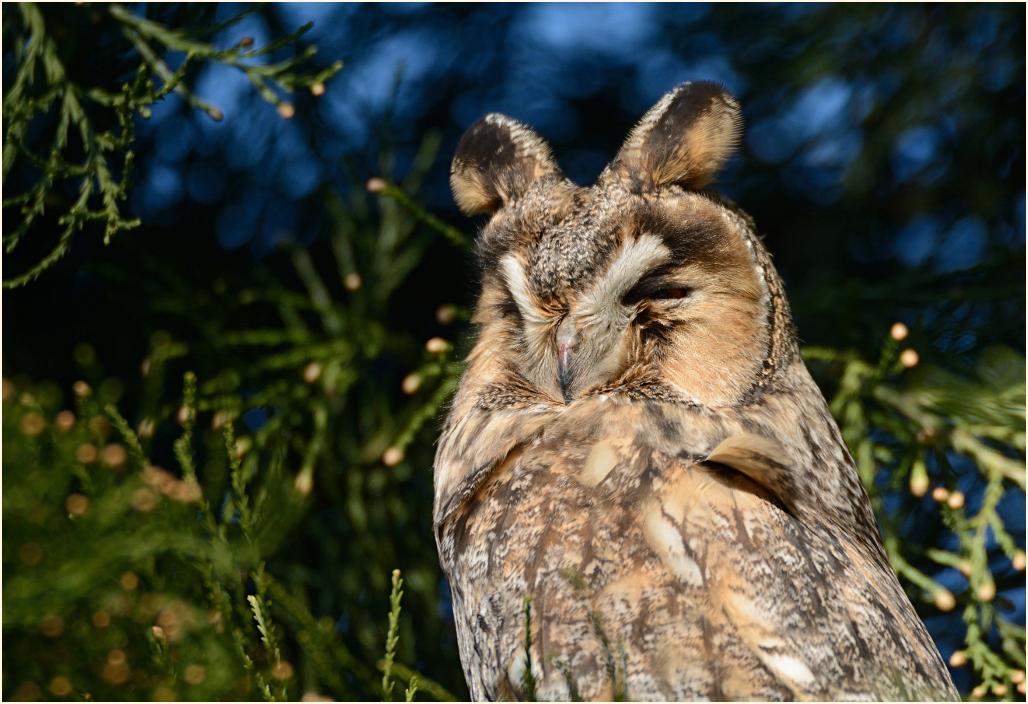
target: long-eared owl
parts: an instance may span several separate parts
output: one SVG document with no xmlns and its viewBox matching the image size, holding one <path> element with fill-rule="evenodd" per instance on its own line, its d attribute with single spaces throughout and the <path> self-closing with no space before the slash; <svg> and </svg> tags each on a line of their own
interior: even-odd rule
<svg viewBox="0 0 1028 704">
<path fill-rule="evenodd" d="M 474 699 L 612 700 L 956 699 L 947 669 L 889 565 L 867 496 L 827 405 L 800 358 L 784 287 L 748 215 L 707 185 L 735 149 L 743 123 L 737 100 L 718 85 L 696 81 L 677 87 L 646 113 L 592 187 L 580 187 L 562 175 L 545 142 L 529 128 L 501 114 L 489 114 L 466 131 L 452 163 L 451 186 L 463 212 L 492 214 L 477 240 L 483 283 L 474 318 L 481 330 L 446 421 L 436 457 L 434 523 L 443 568 L 450 583 L 462 666 Z"/>
</svg>

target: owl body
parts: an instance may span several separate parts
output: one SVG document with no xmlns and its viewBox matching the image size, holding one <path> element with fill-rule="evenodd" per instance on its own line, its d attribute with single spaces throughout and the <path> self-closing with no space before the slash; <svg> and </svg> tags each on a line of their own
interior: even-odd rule
<svg viewBox="0 0 1028 704">
<path fill-rule="evenodd" d="M 694 83 L 676 88 L 646 115 L 593 187 L 581 188 L 562 177 L 543 140 L 511 119 L 491 114 L 467 131 L 455 158 L 451 183 L 464 211 L 494 213 L 479 239 L 484 286 L 475 315 L 481 331 L 444 428 L 436 460 L 435 522 L 441 562 L 450 584 L 462 663 L 473 698 L 562 700 L 935 699 L 956 697 L 947 670 L 888 564 L 866 494 L 825 402 L 799 357 L 785 293 L 748 216 L 704 185 L 728 157 L 740 131 L 739 111 L 734 99 L 714 84 Z"/>
</svg>

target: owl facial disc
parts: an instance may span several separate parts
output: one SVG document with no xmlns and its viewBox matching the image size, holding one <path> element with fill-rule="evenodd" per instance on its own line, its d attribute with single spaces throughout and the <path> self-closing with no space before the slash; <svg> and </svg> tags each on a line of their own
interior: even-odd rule
<svg viewBox="0 0 1028 704">
<path fill-rule="evenodd" d="M 615 158 L 592 187 L 580 187 L 563 176 L 545 141 L 525 125 L 498 114 L 490 114 L 470 128 L 458 146 L 451 173 L 455 197 L 465 213 L 493 213 L 477 240 L 483 271 L 483 303 L 475 319 L 501 338 L 492 348 L 496 360 L 521 376 L 539 392 L 562 406 L 617 385 L 658 383 L 667 393 L 714 408 L 737 404 L 758 385 L 773 351 L 771 341 L 777 312 L 768 310 L 773 293 L 747 221 L 734 207 L 704 187 L 724 165 L 738 141 L 742 120 L 737 100 L 718 85 L 698 81 L 677 87 L 641 119 Z"/>
</svg>

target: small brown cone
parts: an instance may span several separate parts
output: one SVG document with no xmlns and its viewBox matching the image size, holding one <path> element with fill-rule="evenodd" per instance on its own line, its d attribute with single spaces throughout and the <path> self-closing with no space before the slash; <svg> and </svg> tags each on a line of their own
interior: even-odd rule
<svg viewBox="0 0 1028 704">
<path fill-rule="evenodd" d="M 951 592 L 945 589 L 940 589 L 935 595 L 934 600 L 937 607 L 944 612 L 949 612 L 956 606 L 956 602 L 955 598 Z"/>
<path fill-rule="evenodd" d="M 437 354 L 442 353 L 451 348 L 450 343 L 440 337 L 433 337 L 426 342 L 425 349 L 430 353 Z"/>
<path fill-rule="evenodd" d="M 911 348 L 907 348 L 900 354 L 900 363 L 906 368 L 911 368 L 915 366 L 919 363 L 919 354 Z"/>
<path fill-rule="evenodd" d="M 890 333 L 891 337 L 896 341 L 900 341 L 906 338 L 909 334 L 909 330 L 906 325 L 901 322 L 895 322 L 891 328 Z"/>
</svg>

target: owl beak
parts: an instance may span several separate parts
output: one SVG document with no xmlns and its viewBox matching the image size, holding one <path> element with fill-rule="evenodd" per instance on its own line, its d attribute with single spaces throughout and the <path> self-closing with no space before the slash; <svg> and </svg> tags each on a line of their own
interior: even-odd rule
<svg viewBox="0 0 1028 704">
<path fill-rule="evenodd" d="M 570 403 L 571 369 L 571 362 L 570 343 L 565 343 L 558 345 L 558 369 L 557 373 L 558 383 L 566 403 Z"/>
<path fill-rule="evenodd" d="M 561 322 L 557 332 L 557 380 L 566 404 L 571 402 L 571 391 L 573 376 L 571 363 L 572 359 L 571 351 L 573 346 L 577 341 L 577 331 L 574 320 L 570 315 Z"/>
</svg>

